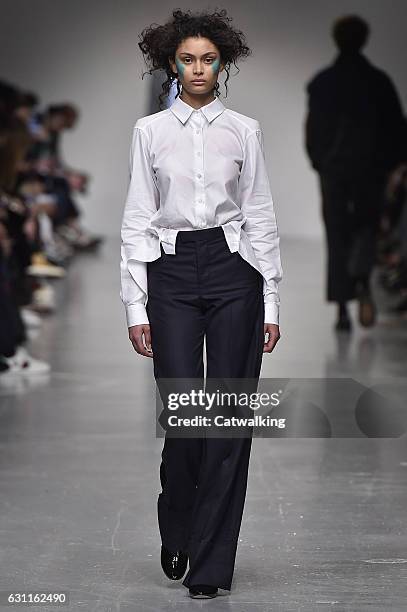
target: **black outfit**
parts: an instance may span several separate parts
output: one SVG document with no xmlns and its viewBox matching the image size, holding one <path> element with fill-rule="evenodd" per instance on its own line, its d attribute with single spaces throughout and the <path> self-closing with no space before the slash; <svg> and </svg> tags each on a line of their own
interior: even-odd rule
<svg viewBox="0 0 407 612">
<path fill-rule="evenodd" d="M 263 355 L 264 329 L 263 276 L 237 253 L 230 252 L 221 227 L 200 230 L 180 231 L 177 236 L 175 255 L 166 254 L 161 246 L 161 257 L 147 264 L 149 294 L 146 307 L 150 323 L 155 377 L 165 409 L 168 387 L 161 379 L 175 379 L 172 388 L 186 389 L 185 378 L 204 380 L 203 342 L 206 335 L 207 381 L 220 378 L 251 378 L 257 384 Z M 162 490 L 158 499 L 158 521 L 163 545 L 170 550 L 183 550 L 188 552 L 190 568 L 183 582 L 184 586 L 204 584 L 230 590 L 245 498 L 252 437 L 216 438 L 205 435 L 194 438 L 170 438 L 167 429 L 160 468 Z"/>
<path fill-rule="evenodd" d="M 26 329 L 20 313 L 19 306 L 16 300 L 12 287 L 8 263 L 0 248 L 0 356 L 10 357 L 13 356 L 18 346 L 27 341 Z"/>
<path fill-rule="evenodd" d="M 356 280 L 367 283 L 375 261 L 376 236 L 381 212 L 386 178 L 389 171 L 400 161 L 404 120 L 398 95 L 389 77 L 382 71 L 372 65 L 362 54 L 339 54 L 333 65 L 322 71 L 307 85 L 309 108 L 306 123 L 306 146 L 312 165 L 319 174 L 322 197 L 322 214 L 325 226 L 328 251 L 327 300 L 344 302 L 355 297 Z"/>
</svg>

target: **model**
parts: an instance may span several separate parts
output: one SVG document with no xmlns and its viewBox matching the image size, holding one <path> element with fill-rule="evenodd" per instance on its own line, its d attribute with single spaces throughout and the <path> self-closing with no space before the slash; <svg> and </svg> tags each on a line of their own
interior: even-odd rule
<svg viewBox="0 0 407 612">
<path fill-rule="evenodd" d="M 152 70 L 163 70 L 167 76 L 160 99 L 161 104 L 176 78 L 178 93 L 171 107 L 137 120 L 134 128 L 130 156 L 130 180 L 121 229 L 121 298 L 125 306 L 130 340 L 137 354 L 153 359 L 154 376 L 165 408 L 169 378 L 175 388 L 185 390 L 189 381 L 204 379 L 203 349 L 206 345 L 206 380 L 235 379 L 259 380 L 263 352 L 271 353 L 280 337 L 278 284 L 282 277 L 277 226 L 264 155 L 262 130 L 257 120 L 225 107 L 219 97 L 219 73 L 226 71 L 226 95 L 230 66 L 251 54 L 242 32 L 234 28 L 225 10 L 195 13 L 174 10 L 169 22 L 144 29 L 139 46 Z M 170 436 L 166 431 L 160 473 L 162 491 L 158 498 L 158 520 L 162 543 L 161 562 L 165 574 L 172 579 L 181 579 L 190 565 L 182 583 L 193 598 L 215 598 L 219 588 L 230 590 L 245 498 L 252 437 Z"/>
<path fill-rule="evenodd" d="M 404 115 L 397 90 L 388 75 L 369 61 L 362 51 L 368 41 L 370 28 L 366 21 L 357 15 L 347 15 L 335 21 L 332 28 L 332 35 L 338 50 L 336 59 L 330 66 L 322 70 L 307 84 L 308 106 L 305 127 L 305 144 L 312 166 L 318 172 L 321 194 L 321 210 L 325 231 L 327 250 L 326 281 L 326 300 L 337 304 L 336 331 L 351 332 L 353 325 L 348 307 L 348 301 L 357 300 L 359 324 L 369 328 L 376 323 L 377 313 L 371 283 L 372 274 L 377 260 L 377 246 L 384 206 L 385 188 L 390 173 L 403 158 Z"/>
</svg>

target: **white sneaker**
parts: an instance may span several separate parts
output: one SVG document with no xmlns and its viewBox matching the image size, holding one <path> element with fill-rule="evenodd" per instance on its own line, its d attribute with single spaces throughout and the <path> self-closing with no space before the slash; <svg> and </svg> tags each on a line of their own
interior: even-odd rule
<svg viewBox="0 0 407 612">
<path fill-rule="evenodd" d="M 36 313 L 28 308 L 23 307 L 20 311 L 24 323 L 29 329 L 41 327 L 42 323 L 41 317 Z"/>
<path fill-rule="evenodd" d="M 46 362 L 33 358 L 23 346 L 19 346 L 12 357 L 3 357 L 2 359 L 8 366 L 8 373 L 18 373 L 26 375 L 37 374 L 42 374 L 50 372 L 50 365 Z"/>
<path fill-rule="evenodd" d="M 36 253 L 31 256 L 32 263 L 26 269 L 26 274 L 32 276 L 37 277 L 41 277 L 62 278 L 66 276 L 66 272 L 63 266 L 55 265 L 48 261 L 44 253 Z"/>
</svg>

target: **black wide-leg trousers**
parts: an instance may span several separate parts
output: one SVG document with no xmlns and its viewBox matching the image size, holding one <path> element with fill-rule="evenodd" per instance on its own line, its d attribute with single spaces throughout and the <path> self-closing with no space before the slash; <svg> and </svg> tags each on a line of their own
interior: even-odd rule
<svg viewBox="0 0 407 612">
<path fill-rule="evenodd" d="M 322 215 L 325 227 L 327 250 L 327 270 L 326 297 L 327 301 L 345 302 L 356 298 L 356 282 L 361 280 L 368 284 L 376 259 L 376 248 L 378 227 L 383 204 L 384 184 L 384 179 L 371 173 L 367 176 L 346 178 L 320 175 L 320 183 L 322 199 Z"/>
<path fill-rule="evenodd" d="M 164 404 L 168 387 L 160 385 L 160 379 L 181 379 L 180 388 L 185 384 L 185 379 L 204 379 L 203 345 L 206 338 L 206 380 L 221 378 L 246 378 L 258 381 L 263 354 L 264 326 L 263 276 L 237 253 L 230 252 L 221 227 L 177 232 L 176 255 L 166 254 L 161 246 L 161 257 L 147 264 L 149 296 L 147 306 L 151 335 L 155 378 Z M 170 437 L 167 430 L 165 438 L 160 469 L 161 492 L 158 498 L 158 521 L 162 542 L 170 551 L 185 550 L 189 557 L 189 569 L 183 581 L 183 586 L 206 584 L 230 590 L 232 581 L 238 539 L 245 499 L 252 435 L 222 438 L 204 435 L 200 437 Z"/>
</svg>

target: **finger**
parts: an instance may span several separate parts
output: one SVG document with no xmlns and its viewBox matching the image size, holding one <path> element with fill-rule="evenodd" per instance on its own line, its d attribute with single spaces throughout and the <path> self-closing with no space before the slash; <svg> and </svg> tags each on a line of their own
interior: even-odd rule
<svg viewBox="0 0 407 612">
<path fill-rule="evenodd" d="M 130 339 L 132 343 L 133 347 L 137 353 L 144 356 L 151 357 L 152 355 L 144 346 L 142 339 L 142 335 L 141 332 L 137 332 L 139 333 L 133 333 L 130 335 Z"/>
<path fill-rule="evenodd" d="M 143 356 L 150 357 L 152 357 L 152 353 L 148 351 L 147 350 L 140 339 L 139 339 L 132 341 L 132 343 L 133 347 L 137 353 Z"/>
<path fill-rule="evenodd" d="M 149 326 L 144 329 L 144 334 L 145 346 L 149 352 L 149 354 L 152 354 L 153 353 L 151 343 L 151 335 L 150 328 Z"/>
<path fill-rule="evenodd" d="M 269 333 L 269 337 L 268 341 L 264 344 L 263 352 L 272 352 L 274 348 L 280 337 L 279 335 Z"/>
</svg>

